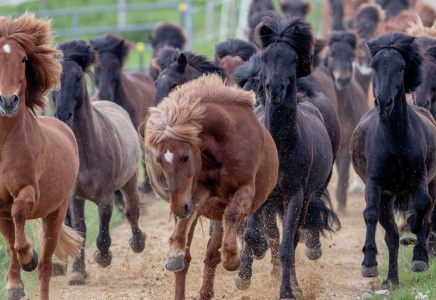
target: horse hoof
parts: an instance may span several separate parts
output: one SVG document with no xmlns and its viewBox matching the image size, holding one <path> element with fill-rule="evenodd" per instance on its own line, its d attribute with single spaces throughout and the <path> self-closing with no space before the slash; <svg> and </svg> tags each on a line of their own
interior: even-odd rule
<svg viewBox="0 0 436 300">
<path fill-rule="evenodd" d="M 361 276 L 364 277 L 375 277 L 379 276 L 378 266 L 372 266 L 368 267 L 366 266 L 362 266 Z"/>
<path fill-rule="evenodd" d="M 424 272 L 428 270 L 428 263 L 424 261 L 413 261 L 412 264 L 412 269 L 411 267 L 412 272 Z"/>
<path fill-rule="evenodd" d="M 102 267 L 104 268 L 108 267 L 111 263 L 112 257 L 111 251 L 106 252 L 108 253 L 103 253 L 99 250 L 96 250 L 95 254 L 94 252 L 94 258 L 97 263 Z"/>
<path fill-rule="evenodd" d="M 265 240 L 267 241 L 261 245 L 263 249 L 262 248 L 259 252 L 262 254 L 256 253 L 257 252 L 253 251 L 253 258 L 256 260 L 262 260 L 266 255 L 267 250 L 270 248 L 270 244 L 269 240 Z"/>
<path fill-rule="evenodd" d="M 22 288 L 13 288 L 15 289 L 8 290 L 8 300 L 19 300 L 25 297 L 24 289 Z"/>
<path fill-rule="evenodd" d="M 54 260 L 53 263 L 52 277 L 63 276 L 65 276 L 67 272 L 68 265 L 67 264 L 57 260 Z"/>
<path fill-rule="evenodd" d="M 178 272 L 182 271 L 185 267 L 184 258 L 184 256 L 180 256 L 178 257 L 171 258 L 169 257 L 167 258 L 166 267 L 165 265 L 166 270 L 173 272 Z"/>
<path fill-rule="evenodd" d="M 244 279 L 239 276 L 239 274 L 237 274 L 234 279 L 235 286 L 240 290 L 246 290 L 250 287 L 251 283 L 251 278 L 247 279 Z"/>
<path fill-rule="evenodd" d="M 69 285 L 85 285 L 86 274 L 83 273 L 78 271 L 73 271 L 70 276 L 68 282 Z"/>
<path fill-rule="evenodd" d="M 400 244 L 404 246 L 415 245 L 417 244 L 417 235 L 410 232 L 408 233 L 403 235 L 400 239 Z"/>
<path fill-rule="evenodd" d="M 228 271 L 234 271 L 238 270 L 239 266 L 240 268 L 241 263 L 241 259 L 239 257 L 237 261 L 233 266 L 229 266 L 224 263 L 224 261 L 222 262 L 222 266 Z"/>
<path fill-rule="evenodd" d="M 32 248 L 33 254 L 33 256 L 31 261 L 27 264 L 21 264 L 20 262 L 20 266 L 23 271 L 30 272 L 34 271 L 37 267 L 38 263 L 38 256 L 37 252 L 33 249 Z"/>
<path fill-rule="evenodd" d="M 306 257 L 311 260 L 317 260 L 322 256 L 322 252 L 321 248 L 312 248 L 306 247 L 305 252 Z"/>
<path fill-rule="evenodd" d="M 145 246 L 146 236 L 145 234 L 141 234 L 139 239 L 134 239 L 132 236 L 129 240 L 129 244 L 133 252 L 138 253 L 142 252 L 144 250 Z"/>
</svg>

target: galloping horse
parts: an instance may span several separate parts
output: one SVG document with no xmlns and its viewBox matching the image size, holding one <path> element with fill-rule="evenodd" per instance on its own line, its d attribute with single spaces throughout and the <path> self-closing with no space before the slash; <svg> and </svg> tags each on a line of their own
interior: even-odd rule
<svg viewBox="0 0 436 300">
<path fill-rule="evenodd" d="M 144 249 L 146 237 L 138 227 L 139 209 L 139 198 L 137 189 L 138 179 L 138 162 L 140 151 L 140 146 L 137 133 L 127 113 L 121 106 L 109 101 L 100 101 L 90 102 L 84 76 L 91 66 L 97 64 L 97 52 L 90 46 L 83 41 L 77 40 L 58 44 L 64 55 L 62 64 L 61 89 L 52 93 L 55 104 L 57 118 L 64 122 L 72 128 L 78 142 L 80 158 L 80 167 L 75 186 L 69 203 L 72 225 L 86 240 L 86 227 L 84 213 L 85 200 L 90 200 L 98 206 L 99 221 L 99 234 L 96 241 L 97 247 L 94 257 L 97 263 L 103 267 L 110 266 L 112 255 L 109 249 L 111 242 L 109 231 L 109 224 L 112 213 L 115 192 L 120 190 L 123 194 L 125 199 L 125 215 L 130 224 L 133 236 L 128 242 L 134 252 L 139 253 Z M 82 256 L 74 261 L 72 274 L 69 279 L 69 284 L 85 284 L 85 263 L 84 250 L 82 250 Z"/>
<path fill-rule="evenodd" d="M 60 260 L 67 262 L 66 254 L 75 257 L 81 248 L 82 238 L 71 229 L 63 225 L 70 195 L 74 185 L 79 167 L 79 156 L 77 144 L 72 131 L 63 123 L 53 118 L 35 116 L 35 110 L 46 105 L 46 94 L 60 85 L 61 66 L 57 59 L 61 57 L 61 51 L 52 49 L 53 39 L 50 21 L 43 19 L 35 19 L 34 15 L 26 13 L 20 18 L 13 20 L 9 17 L 0 17 L 0 99 L 0 169 L 2 173 L 0 184 L 0 231 L 5 238 L 10 259 L 10 266 L 7 275 L 8 300 L 17 300 L 24 297 L 24 287 L 20 274 L 20 267 L 28 273 L 38 267 L 38 277 L 40 281 L 40 299 L 49 300 L 49 283 L 52 272 L 52 258 L 53 252 Z M 25 232 L 25 222 L 31 219 L 41 219 L 43 235 L 41 257 L 38 264 L 38 256 Z"/>
<path fill-rule="evenodd" d="M 221 260 L 225 269 L 235 271 L 240 265 L 241 246 L 237 240 L 237 229 L 242 219 L 257 210 L 263 204 L 276 183 L 278 172 L 278 161 L 276 148 L 270 134 L 258 120 L 252 110 L 255 102 L 253 93 L 234 88 L 226 87 L 220 77 L 215 75 L 201 77 L 178 88 L 160 103 L 157 108 L 151 108 L 145 131 L 145 145 L 149 151 L 147 165 L 156 176 L 150 175 L 153 187 L 165 199 L 169 199 L 171 210 L 179 218 L 174 231 L 169 241 L 170 247 L 166 268 L 176 274 L 176 285 L 175 300 L 185 299 L 185 279 L 190 263 L 190 247 L 197 218 L 201 215 L 215 221 L 214 229 L 208 245 L 205 261 L 203 283 L 200 293 L 200 299 L 213 299 L 213 285 L 216 267 Z"/>
<path fill-rule="evenodd" d="M 280 291 L 280 299 L 289 299 L 294 298 L 293 293 L 303 294 L 299 289 L 295 271 L 295 249 L 299 240 L 298 229 L 304 225 L 310 204 L 315 200 L 323 205 L 315 208 L 316 215 L 320 216 L 322 208 L 327 219 L 312 226 L 319 232 L 325 229 L 320 227 L 331 224 L 330 220 L 334 220 L 335 225 L 339 225 L 339 221 L 332 210 L 328 209 L 321 199 L 322 193 L 328 199 L 328 194 L 325 188 L 329 180 L 332 170 L 334 158 L 337 150 L 326 129 L 326 124 L 333 121 L 331 118 L 337 117 L 331 104 L 327 102 L 321 102 L 330 107 L 324 111 L 332 111 L 333 115 L 322 115 L 318 109 L 303 97 L 297 95 L 297 78 L 308 76 L 311 71 L 314 41 L 310 24 L 298 19 L 287 19 L 283 20 L 269 11 L 258 28 L 263 50 L 261 57 L 261 83 L 265 93 L 265 123 L 277 146 L 279 157 L 279 175 L 277 186 L 268 198 L 268 202 L 276 203 L 276 207 L 282 207 L 281 214 L 283 218 L 283 237 L 279 252 L 282 269 L 282 283 Z M 248 228 L 255 231 L 259 228 L 261 220 L 257 212 L 248 218 Z M 310 250 L 309 254 L 320 254 L 319 245 L 307 245 Z"/>
<path fill-rule="evenodd" d="M 217 74 L 221 76 L 224 81 L 226 77 L 224 70 L 220 67 L 207 60 L 205 56 L 196 54 L 189 51 L 182 52 L 178 49 L 170 48 L 166 47 L 161 49 L 158 54 L 158 57 L 153 61 L 153 65 L 160 70 L 160 74 L 155 83 L 157 90 L 156 96 L 152 103 L 153 107 L 157 106 L 159 102 L 178 86 L 194 79 L 198 78 L 204 74 Z"/>
<path fill-rule="evenodd" d="M 367 43 L 373 57 L 371 64 L 374 71 L 372 80 L 376 107 L 372 109 L 364 116 L 355 130 L 351 141 L 353 166 L 366 185 L 365 197 L 366 207 L 363 214 L 367 229 L 365 244 L 363 248 L 362 277 L 378 277 L 377 250 L 375 239 L 376 226 L 379 221 L 385 231 L 385 239 L 389 252 L 389 267 L 387 279 L 384 283 L 384 288 L 396 287 L 399 283 L 398 272 L 398 259 L 399 235 L 394 216 L 394 207 L 402 212 L 409 211 L 410 216 L 407 220 L 412 232 L 418 235 L 418 242 L 414 248 L 413 255 L 412 272 L 422 272 L 428 269 L 428 256 L 426 244 L 430 229 L 430 214 L 434 203 L 436 191 L 436 161 L 435 157 L 436 145 L 436 124 L 430 113 L 425 109 L 406 103 L 406 93 L 414 90 L 421 82 L 421 71 L 422 57 L 413 37 L 398 32 L 384 35 Z"/>
<path fill-rule="evenodd" d="M 249 58 L 257 52 L 257 50 L 254 44 L 235 38 L 228 38 L 227 40 L 217 44 L 215 47 L 215 64 L 222 68 L 227 76 L 226 84 L 230 86 L 235 84 L 233 76 L 234 71 L 240 66 L 244 64 Z"/>
<path fill-rule="evenodd" d="M 112 101 L 124 108 L 129 114 L 135 128 L 138 128 L 144 121 L 152 101 L 156 94 L 156 90 L 153 79 L 147 74 L 139 72 L 131 72 L 123 71 L 123 66 L 132 46 L 130 41 L 124 39 L 111 34 L 108 34 L 90 41 L 91 45 L 99 53 L 99 63 L 95 69 L 95 81 L 99 92 L 95 95 L 98 99 Z M 148 180 L 146 172 L 145 173 L 145 180 L 139 187 L 142 192 L 147 193 L 151 191 L 151 187 Z M 119 204 L 120 196 L 118 192 L 116 200 Z"/>
</svg>

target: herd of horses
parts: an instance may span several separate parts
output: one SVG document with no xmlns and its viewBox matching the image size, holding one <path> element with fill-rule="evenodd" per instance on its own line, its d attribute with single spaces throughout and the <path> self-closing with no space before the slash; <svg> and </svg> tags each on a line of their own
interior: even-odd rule
<svg viewBox="0 0 436 300">
<path fill-rule="evenodd" d="M 227 271 L 238 271 L 233 282 L 242 291 L 250 287 L 253 259 L 263 259 L 267 250 L 271 250 L 272 275 L 281 282 L 279 299 L 303 298 L 296 275 L 295 250 L 300 242 L 304 242 L 307 259 L 316 260 L 322 256 L 321 236 L 339 231 L 341 223 L 333 208 L 328 189 L 335 163 L 339 177 L 336 193 L 338 211 L 346 213 L 351 164 L 356 172 L 351 190 L 365 192 L 366 207 L 363 214 L 367 232 L 363 250 L 362 277 L 379 276 L 375 235 L 378 222 L 386 230 L 385 239 L 389 252 L 389 271 L 382 287 L 393 290 L 399 285 L 398 252 L 400 244 L 413 244 L 412 272 L 427 272 L 430 256 L 436 256 L 436 42 L 436 11 L 420 0 L 331 0 L 324 3 L 324 36 L 315 39 L 311 25 L 304 20 L 312 6 L 301 0 L 282 0 L 279 6 L 283 14 L 275 13 L 272 0 L 254 0 L 250 9 L 245 40 L 230 38 L 216 45 L 214 61 L 185 49 L 183 29 L 168 23 L 157 25 L 149 39 L 153 49 L 153 59 L 146 72 L 128 72 L 123 69 L 133 43 L 109 33 L 90 41 L 76 40 L 54 45 L 50 19 L 37 19 L 29 12 L 16 19 L 0 17 L 0 231 L 6 240 L 10 263 L 6 279 L 9 300 L 22 299 L 25 295 L 20 269 L 29 272 L 38 268 L 41 299 L 49 299 L 50 276 L 65 275 L 68 257 L 75 259 L 67 282 L 72 285 L 85 285 L 87 275 L 84 250 L 86 231 L 84 214 L 85 200 L 93 201 L 98 207 L 99 228 L 94 259 L 104 269 L 112 260 L 109 226 L 114 204 L 120 205 L 131 227 L 130 248 L 137 254 L 146 248 L 146 235 L 139 227 L 140 193 L 154 193 L 167 202 L 175 218 L 175 228 L 170 238 L 166 269 L 175 273 L 175 300 L 185 299 L 185 282 L 191 259 L 190 248 L 198 219 L 202 216 L 211 220 L 210 237 L 204 262 L 203 279 L 199 299 L 212 299 L 215 270 L 220 262 Z M 40 219 L 41 253 L 39 257 L 25 231 L 26 220 Z M 55 108 L 55 118 L 40 116 L 50 92 Z M 92 97 L 88 93 L 86 74 L 94 80 L 98 90 Z M 146 168 L 145 181 L 139 184 L 138 160 L 143 161 Z M 281 237 L 277 220 L 281 221 L 283 228 Z M 53 253 L 60 261 L 52 261 Z M 397 213 L 401 224 L 395 223 Z"/>
</svg>

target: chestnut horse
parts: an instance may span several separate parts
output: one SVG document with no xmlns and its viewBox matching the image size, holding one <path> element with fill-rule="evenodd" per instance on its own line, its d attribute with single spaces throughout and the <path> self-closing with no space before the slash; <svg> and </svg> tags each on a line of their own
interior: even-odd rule
<svg viewBox="0 0 436 300">
<path fill-rule="evenodd" d="M 95 69 L 95 79 L 98 92 L 95 97 L 99 99 L 106 100 L 114 102 L 122 107 L 128 112 L 133 123 L 136 129 L 144 122 L 150 105 L 156 94 L 156 90 L 153 79 L 148 74 L 137 72 L 129 72 L 123 71 L 123 66 L 129 54 L 130 49 L 132 46 L 131 42 L 122 38 L 111 34 L 106 34 L 89 42 L 99 54 L 99 63 Z M 151 188 L 145 173 L 145 180 L 140 186 L 140 190 L 145 193 L 150 192 Z M 116 200 L 119 201 L 119 195 Z"/>
<path fill-rule="evenodd" d="M 75 232 L 63 224 L 68 205 L 69 198 L 75 182 L 79 167 L 79 156 L 77 144 L 73 132 L 63 123 L 53 118 L 45 117 L 36 117 L 35 110 L 46 106 L 46 94 L 60 85 L 59 79 L 62 69 L 58 61 L 61 56 L 61 51 L 52 48 L 54 38 L 51 29 L 51 21 L 44 19 L 35 19 L 33 14 L 26 13 L 20 18 L 13 20 L 9 17 L 0 17 L 0 62 L 2 66 L 0 74 L 0 167 L 2 174 L 0 182 L 0 230 L 6 241 L 10 262 L 7 278 L 8 300 L 16 300 L 24 297 L 24 287 L 20 274 L 20 268 L 28 272 L 38 267 L 38 277 L 40 281 L 40 299 L 49 300 L 49 284 L 52 271 L 52 257 L 53 253 L 63 261 L 67 261 L 67 254 L 74 257 L 78 254 L 82 244 L 82 238 Z M 42 247 L 40 260 L 25 232 L 25 222 L 32 219 L 42 219 Z"/>
<path fill-rule="evenodd" d="M 140 151 L 140 145 L 137 133 L 126 111 L 119 105 L 109 101 L 100 101 L 90 102 L 84 77 L 89 68 L 97 63 L 97 52 L 90 46 L 83 41 L 75 40 L 58 44 L 64 55 L 62 64 L 61 89 L 52 93 L 55 104 L 57 118 L 64 122 L 71 127 L 77 139 L 80 157 L 80 166 L 75 187 L 71 195 L 69 210 L 73 227 L 86 238 L 86 228 L 84 212 L 85 200 L 90 200 L 98 206 L 99 224 L 99 234 L 96 240 L 97 250 L 94 255 L 96 262 L 102 267 L 110 266 L 112 255 L 109 249 L 111 245 L 111 238 L 109 232 L 109 225 L 112 213 L 115 192 L 121 191 L 125 199 L 125 215 L 130 224 L 133 236 L 129 241 L 130 246 L 136 254 L 144 250 L 146 237 L 138 227 L 139 209 L 139 197 L 137 188 L 138 180 L 138 163 Z M 69 284 L 85 284 L 86 275 L 84 250 L 82 250 L 82 256 L 74 261 L 72 274 L 69 279 Z"/>
<path fill-rule="evenodd" d="M 373 57 L 371 64 L 374 70 L 373 81 L 376 107 L 365 114 L 353 134 L 351 142 L 353 167 L 366 184 L 365 196 L 366 208 L 363 214 L 367 229 L 365 244 L 363 248 L 362 277 L 378 277 L 377 249 L 375 238 L 377 222 L 386 230 L 385 239 L 389 252 L 389 266 L 387 279 L 382 288 L 394 288 L 399 284 L 398 267 L 399 234 L 394 215 L 394 208 L 404 212 L 408 211 L 410 216 L 407 220 L 412 232 L 418 235 L 418 241 L 413 251 L 412 272 L 422 272 L 428 270 L 428 255 L 426 244 L 430 229 L 430 215 L 434 205 L 436 190 L 436 123 L 428 110 L 406 103 L 406 92 L 414 91 L 421 83 L 421 71 L 422 57 L 413 37 L 397 32 L 396 33 L 383 35 L 367 43 Z"/>
<path fill-rule="evenodd" d="M 187 41 L 182 28 L 176 25 L 169 23 L 164 23 L 162 24 L 157 24 L 153 30 L 152 34 L 149 38 L 149 41 L 153 49 L 152 57 L 153 59 L 157 57 L 159 50 L 165 47 L 170 47 L 183 50 Z M 159 69 L 155 68 L 151 61 L 148 71 L 148 75 L 153 79 L 151 80 L 156 81 L 159 75 Z"/>
<path fill-rule="evenodd" d="M 230 86 L 236 84 L 233 77 L 233 74 L 236 69 L 237 68 L 242 65 L 253 55 L 257 52 L 256 47 L 251 43 L 235 38 L 228 38 L 226 41 L 219 43 L 215 46 L 215 64 L 222 68 L 227 76 L 226 84 Z"/>
<path fill-rule="evenodd" d="M 257 210 L 264 202 L 276 184 L 278 173 L 278 159 L 275 144 L 267 130 L 257 119 L 253 111 L 255 99 L 253 93 L 234 88 L 226 87 L 218 75 L 209 75 L 190 82 L 178 88 L 160 103 L 157 108 L 151 108 L 145 131 L 145 144 L 148 154 L 147 165 L 153 186 L 161 197 L 169 200 L 172 212 L 179 218 L 174 231 L 169 241 L 170 245 L 166 267 L 170 271 L 176 272 L 176 283 L 175 300 L 185 299 L 185 280 L 191 258 L 190 247 L 196 222 L 199 216 L 204 216 L 214 221 L 214 229 L 207 248 L 202 288 L 200 292 L 200 299 L 213 299 L 213 285 L 216 267 L 221 260 L 225 269 L 233 271 L 240 266 L 241 246 L 237 239 L 237 230 L 242 219 Z"/>
</svg>

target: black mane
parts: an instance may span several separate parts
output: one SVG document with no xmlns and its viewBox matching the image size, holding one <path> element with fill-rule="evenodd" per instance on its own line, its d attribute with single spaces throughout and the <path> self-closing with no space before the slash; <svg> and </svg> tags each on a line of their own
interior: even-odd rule
<svg viewBox="0 0 436 300">
<path fill-rule="evenodd" d="M 291 16 L 297 12 L 302 12 L 304 17 L 308 14 L 311 9 L 311 7 L 310 3 L 307 3 L 301 0 L 282 0 L 279 5 L 284 15 L 289 15 Z"/>
<path fill-rule="evenodd" d="M 406 92 L 412 91 L 421 84 L 421 73 L 422 57 L 414 37 L 398 32 L 393 32 L 395 33 L 382 35 L 377 38 L 372 40 L 367 43 L 368 47 L 373 58 L 382 50 L 387 49 L 394 49 L 402 56 L 406 63 L 406 68 L 404 76 L 404 85 Z"/>
<path fill-rule="evenodd" d="M 312 26 L 308 23 L 300 19 L 282 19 L 273 12 L 268 12 L 258 27 L 258 32 L 262 45 L 263 50 L 273 43 L 282 42 L 287 44 L 297 53 L 299 60 L 297 64 L 297 77 L 303 77 L 310 74 L 313 54 L 314 38 L 312 32 Z"/>
<path fill-rule="evenodd" d="M 243 65 L 237 68 L 234 73 L 233 76 L 235 81 L 241 89 L 250 78 L 254 78 L 258 76 L 261 69 L 261 54 L 260 52 L 250 57 L 248 61 Z"/>
<path fill-rule="evenodd" d="M 427 56 L 432 58 L 436 60 L 436 40 L 428 37 L 421 37 L 417 39 L 417 41 L 421 46 L 423 51 L 423 55 L 424 57 Z"/>
<path fill-rule="evenodd" d="M 365 40 L 368 40 L 372 38 L 377 27 L 380 22 L 383 21 L 382 16 L 382 9 L 379 5 L 375 4 L 368 4 L 357 11 L 353 18 L 354 27 L 359 37 Z"/>
<path fill-rule="evenodd" d="M 82 67 L 83 71 L 87 71 L 89 67 L 97 62 L 98 54 L 93 48 L 93 47 L 82 40 L 72 40 L 74 41 L 69 41 L 58 44 L 59 49 L 63 51 L 63 60 L 68 61 L 70 60 L 75 62 Z"/>
<path fill-rule="evenodd" d="M 151 36 L 149 37 L 149 41 L 153 48 L 172 47 L 180 49 L 183 49 L 186 43 L 186 39 L 182 28 L 173 24 L 169 23 L 163 23 L 165 24 L 157 25 L 154 29 Z"/>
<path fill-rule="evenodd" d="M 353 49 L 357 48 L 356 47 L 357 40 L 355 34 L 354 34 L 350 32 L 340 31 L 335 31 L 337 32 L 333 32 L 329 40 L 329 46 L 330 46 L 335 43 L 344 43 L 348 45 Z"/>
<path fill-rule="evenodd" d="M 132 43 L 124 38 L 111 34 L 106 34 L 97 38 L 90 41 L 90 42 L 94 49 L 100 53 L 105 52 L 110 52 L 114 54 L 122 63 L 126 60 L 129 54 L 132 47 Z"/>
<path fill-rule="evenodd" d="M 219 43 L 215 46 L 215 62 L 222 58 L 229 55 L 232 56 L 237 56 L 241 57 L 244 61 L 248 61 L 249 58 L 256 53 L 256 47 L 251 43 L 235 38 L 228 38 L 226 41 Z"/>
<path fill-rule="evenodd" d="M 177 61 L 178 56 L 182 53 L 186 56 L 188 64 L 192 67 L 198 70 L 199 72 L 208 74 L 211 73 L 215 73 L 219 75 L 224 79 L 227 77 L 224 72 L 222 68 L 217 66 L 210 61 L 208 61 L 206 56 L 196 54 L 192 52 L 188 51 L 182 52 L 178 49 L 167 47 L 163 47 L 159 52 L 156 61 L 161 70 L 170 67 L 178 71 L 182 71 Z"/>
</svg>

